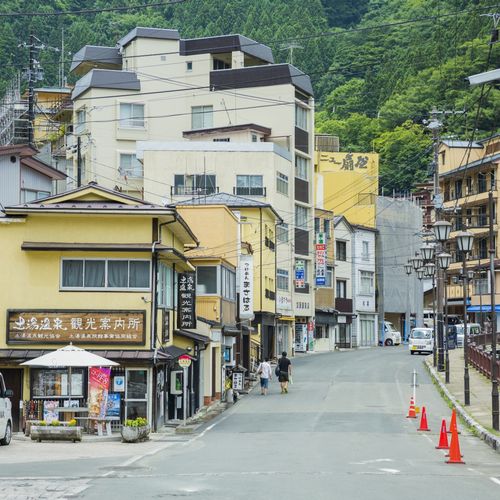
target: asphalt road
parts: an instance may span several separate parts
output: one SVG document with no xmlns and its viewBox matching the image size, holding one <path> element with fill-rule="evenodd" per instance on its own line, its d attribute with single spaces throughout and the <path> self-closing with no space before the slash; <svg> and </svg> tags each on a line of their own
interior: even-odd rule
<svg viewBox="0 0 500 500">
<path fill-rule="evenodd" d="M 500 498 L 500 455 L 463 429 L 459 439 L 466 465 L 445 464 L 444 452 L 435 449 L 442 417 L 449 419 L 450 411 L 433 386 L 422 365 L 423 357 L 409 355 L 404 346 L 337 353 L 308 355 L 293 360 L 294 382 L 288 395 L 281 395 L 276 380 L 271 383 L 270 393 L 266 398 L 255 390 L 195 435 L 173 442 L 156 442 L 154 446 L 133 448 L 116 443 L 120 450 L 127 450 L 128 456 L 108 454 L 91 460 L 72 456 L 74 448 L 68 447 L 69 453 L 66 460 L 17 462 L 6 466 L 0 462 L 0 495 L 4 499 L 5 485 L 15 486 L 19 498 L 147 499 L 151 498 L 236 499 L 371 499 L 451 499 L 484 500 Z M 405 418 L 411 393 L 411 373 L 415 367 L 418 373 L 417 404 L 426 405 L 431 433 L 417 432 L 418 422 Z M 27 496 L 28 486 L 37 486 L 38 496 Z"/>
</svg>

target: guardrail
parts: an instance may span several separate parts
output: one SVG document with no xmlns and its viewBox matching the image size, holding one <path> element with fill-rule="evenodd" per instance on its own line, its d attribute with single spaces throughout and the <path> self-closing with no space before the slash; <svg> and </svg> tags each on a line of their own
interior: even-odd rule
<svg viewBox="0 0 500 500">
<path fill-rule="evenodd" d="M 471 365 L 488 378 L 491 379 L 492 355 L 491 350 L 489 350 L 489 344 L 486 348 L 481 345 L 476 344 L 476 340 L 480 340 L 476 337 L 488 337 L 491 343 L 491 335 L 477 335 L 473 337 L 473 342 L 468 344 L 468 358 Z M 500 381 L 500 353 L 497 352 L 496 368 L 497 380 Z"/>
</svg>

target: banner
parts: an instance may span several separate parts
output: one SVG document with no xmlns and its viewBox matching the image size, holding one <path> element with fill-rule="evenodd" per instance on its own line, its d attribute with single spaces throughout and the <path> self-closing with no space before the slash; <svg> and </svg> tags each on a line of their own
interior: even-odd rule
<svg viewBox="0 0 500 500">
<path fill-rule="evenodd" d="M 111 369 L 110 368 L 96 367 L 89 367 L 89 391 L 88 396 L 89 418 L 95 417 L 96 418 L 103 418 L 106 416 L 108 395 Z"/>
<path fill-rule="evenodd" d="M 120 417 L 121 403 L 121 394 L 117 393 L 109 393 L 108 398 L 106 416 L 109 417 Z"/>
<path fill-rule="evenodd" d="M 326 235 L 323 231 L 316 234 L 316 243 L 315 247 L 316 255 L 316 276 L 315 280 L 316 286 L 326 286 L 326 273 L 327 269 L 326 262 Z"/>
<path fill-rule="evenodd" d="M 242 319 L 254 319 L 253 300 L 253 256 L 249 255 L 242 255 L 240 258 L 240 278 L 239 317 Z"/>
<path fill-rule="evenodd" d="M 196 301 L 196 292 L 195 294 L 196 285 L 195 272 L 186 272 L 184 273 L 179 273 L 178 278 L 178 305 L 177 324 L 179 329 L 196 329 L 196 313 L 195 309 Z"/>
</svg>

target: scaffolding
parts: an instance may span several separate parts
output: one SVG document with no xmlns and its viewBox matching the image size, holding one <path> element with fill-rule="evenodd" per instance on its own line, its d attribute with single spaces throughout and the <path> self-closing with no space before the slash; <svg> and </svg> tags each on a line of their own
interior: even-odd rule
<svg viewBox="0 0 500 500">
<path fill-rule="evenodd" d="M 28 132 L 28 122 L 26 114 L 27 110 L 27 101 L 21 98 L 21 77 L 19 73 L 7 84 L 4 96 L 0 101 L 0 146 L 23 143 L 27 142 Z"/>
</svg>

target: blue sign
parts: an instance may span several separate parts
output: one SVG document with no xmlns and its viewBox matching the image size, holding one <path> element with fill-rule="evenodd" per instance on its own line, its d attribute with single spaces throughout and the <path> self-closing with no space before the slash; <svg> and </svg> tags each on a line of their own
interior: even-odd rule
<svg viewBox="0 0 500 500">
<path fill-rule="evenodd" d="M 121 401 L 121 394 L 117 393 L 109 393 L 108 396 L 106 415 L 110 417 L 120 417 Z"/>
<path fill-rule="evenodd" d="M 324 277 L 317 276 L 316 279 L 316 285 L 319 286 L 325 286 L 326 284 L 326 278 Z"/>
</svg>

